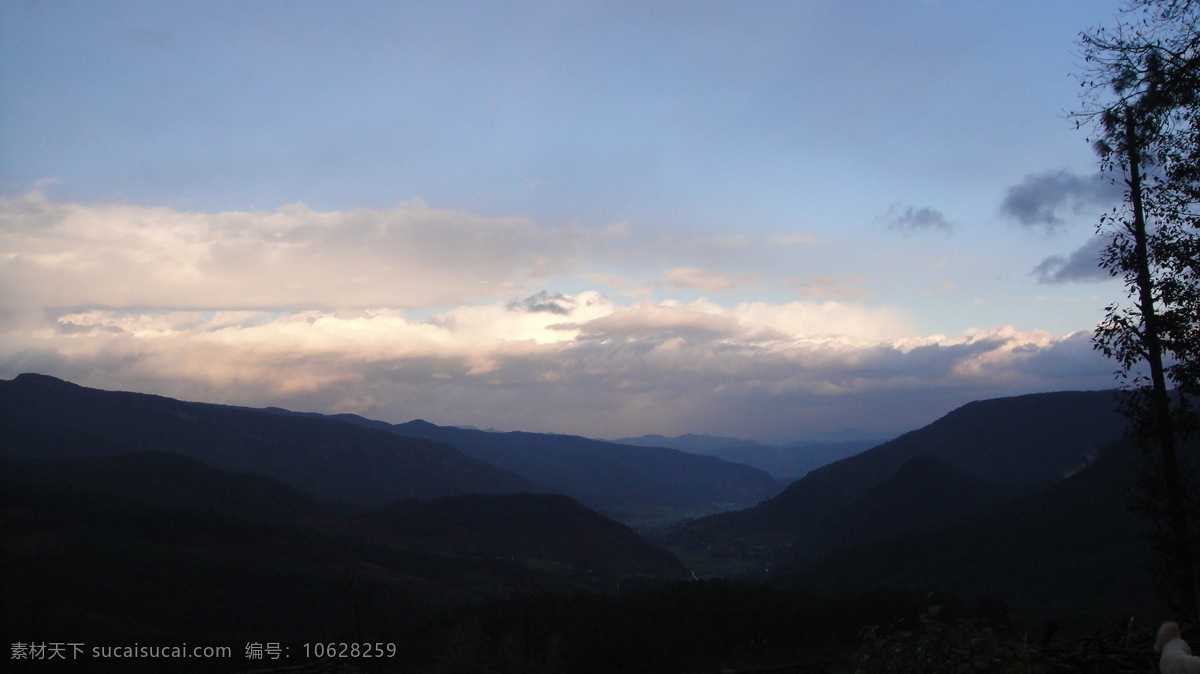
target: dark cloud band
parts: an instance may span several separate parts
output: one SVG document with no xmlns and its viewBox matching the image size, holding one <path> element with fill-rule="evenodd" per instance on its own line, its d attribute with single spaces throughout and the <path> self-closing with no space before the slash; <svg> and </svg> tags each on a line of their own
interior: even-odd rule
<svg viewBox="0 0 1200 674">
<path fill-rule="evenodd" d="M 1110 274 L 1099 265 L 1101 254 L 1110 241 L 1109 237 L 1098 235 L 1088 240 L 1084 245 L 1066 256 L 1055 256 L 1047 257 L 1032 270 L 1031 274 L 1037 278 L 1039 283 L 1048 284 L 1055 284 L 1073 282 L 1092 282 L 1109 280 Z"/>
<path fill-rule="evenodd" d="M 1123 192 L 1119 185 L 1101 175 L 1080 176 L 1065 170 L 1026 175 L 1021 182 L 1009 188 L 1000 206 L 1000 215 L 1024 226 L 1054 228 L 1067 224 L 1072 215 L 1077 216 L 1110 207 L 1121 200 Z"/>
</svg>

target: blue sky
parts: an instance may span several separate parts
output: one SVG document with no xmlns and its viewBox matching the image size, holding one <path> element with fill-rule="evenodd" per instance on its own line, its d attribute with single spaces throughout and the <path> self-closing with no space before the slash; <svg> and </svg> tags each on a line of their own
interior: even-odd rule
<svg viewBox="0 0 1200 674">
<path fill-rule="evenodd" d="M 1079 106 L 1075 41 L 1081 29 L 1112 23 L 1116 1 L 797 1 L 789 2 L 11 2 L 0 5 L 0 354 L 0 376 L 38 370 L 95 386 L 246 404 L 599 436 L 707 432 L 777 441 L 814 437 L 851 426 L 886 435 L 916 427 L 971 399 L 1036 391 L 1111 386 L 1113 366 L 1092 354 L 1086 335 L 1122 289 L 1095 273 L 1094 222 L 1120 195 L 1097 178 L 1094 156 L 1066 113 Z"/>
</svg>

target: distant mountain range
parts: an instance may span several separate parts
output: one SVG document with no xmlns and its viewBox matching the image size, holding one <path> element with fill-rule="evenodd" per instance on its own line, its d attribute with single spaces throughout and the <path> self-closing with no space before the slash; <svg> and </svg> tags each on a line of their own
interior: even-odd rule
<svg viewBox="0 0 1200 674">
<path fill-rule="evenodd" d="M 646 435 L 615 440 L 613 442 L 645 447 L 666 447 L 686 452 L 716 457 L 726 461 L 748 465 L 763 470 L 782 482 L 789 483 L 802 477 L 813 470 L 837 460 L 854 455 L 882 443 L 882 439 L 863 438 L 850 440 L 801 442 L 786 446 L 773 446 L 747 440 L 709 435 L 686 434 L 671 438 L 660 435 Z"/>
<path fill-rule="evenodd" d="M 570 435 L 537 433 L 484 431 L 458 426 L 440 426 L 421 420 L 392 424 L 349 414 L 323 415 L 272 409 L 276 414 L 341 420 L 364 428 L 384 430 L 403 437 L 435 442 L 453 447 L 467 456 L 516 474 L 547 490 L 566 494 L 590 506 L 606 510 L 651 506 L 694 507 L 718 503 L 753 504 L 777 494 L 783 486 L 764 471 L 744 464 L 659 446 L 639 447 Z"/>
<path fill-rule="evenodd" d="M 466 456 L 445 445 L 320 419 L 287 418 L 260 410 L 180 401 L 159 396 L 89 389 L 47 376 L 26 374 L 0 383 L 0 456 L 40 458 L 75 458 L 154 450 L 184 455 L 222 470 L 257 473 L 289 483 L 317 497 L 358 502 L 382 503 L 401 498 L 427 498 L 472 492 L 506 493 L 545 490 L 514 474 Z"/>
<path fill-rule="evenodd" d="M 518 432 L 497 433 L 438 426 L 419 420 L 392 426 L 393 431 L 404 436 L 447 443 L 469 456 L 508 470 L 593 506 L 603 508 L 638 505 L 698 506 L 718 502 L 752 504 L 775 495 L 783 487 L 763 471 L 745 465 L 662 447 L 636 447 L 575 436 Z"/>
<path fill-rule="evenodd" d="M 0 456 L 58 458 L 110 455 L 138 451 L 167 451 L 196 459 L 219 469 L 270 476 L 322 498 L 379 504 L 402 498 L 427 498 L 472 493 L 558 492 L 597 508 L 631 505 L 699 505 L 711 502 L 753 503 L 778 493 L 781 486 L 760 470 L 663 448 L 642 450 L 573 436 L 524 433 L 496 433 L 438 426 L 419 421 L 393 425 L 350 415 L 327 416 L 178 401 L 158 396 L 89 389 L 44 375 L 25 374 L 0 383 Z"/>
</svg>

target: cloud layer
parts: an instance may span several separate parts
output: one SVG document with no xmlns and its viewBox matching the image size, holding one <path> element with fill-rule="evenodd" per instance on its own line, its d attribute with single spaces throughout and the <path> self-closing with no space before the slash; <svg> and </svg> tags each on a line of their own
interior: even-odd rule
<svg viewBox="0 0 1200 674">
<path fill-rule="evenodd" d="M 887 435 L 926 423 L 951 408 L 975 398 L 1048 389 L 1107 386 L 1111 368 L 1095 356 L 1086 335 L 1055 336 L 1004 328 L 951 338 L 880 339 L 899 324 L 895 317 L 834 303 L 750 304 L 724 309 L 708 303 L 642 303 L 620 308 L 596 292 L 554 297 L 555 310 L 539 310 L 548 300 L 460 307 L 417 322 L 398 310 L 265 312 L 251 311 L 137 313 L 97 309 L 58 316 L 52 325 L 0 335 L 0 348 L 7 377 L 21 371 L 49 372 L 85 383 L 235 404 L 276 405 L 305 410 L 346 411 L 397 421 L 421 417 L 437 422 L 576 433 L 602 437 L 654 432 L 713 432 L 779 441 L 808 437 L 852 426 Z"/>
<path fill-rule="evenodd" d="M 35 370 L 103 388 L 137 390 L 198 400 L 332 412 L 348 411 L 397 422 L 419 417 L 437 422 L 614 437 L 644 433 L 705 432 L 781 441 L 854 427 L 885 434 L 916 427 L 971 399 L 1040 390 L 1108 387 L 1112 368 L 1092 352 L 1087 337 L 998 328 L 952 337 L 918 334 L 905 310 L 856 302 L 858 277 L 813 277 L 814 298 L 783 302 L 650 299 L 619 303 L 598 288 L 570 293 L 526 288 L 576 266 L 623 231 L 543 227 L 522 218 L 491 218 L 408 203 L 387 211 L 315 212 L 298 204 L 267 213 L 196 214 L 165 208 L 60 204 L 32 194 L 0 202 L 0 376 Z M 668 267 L 658 273 L 664 285 L 717 293 L 758 278 L 693 267 Z"/>
<path fill-rule="evenodd" d="M 5 303 L 28 306 L 73 306 L 77 305 L 210 308 L 385 306 L 433 306 L 459 303 L 470 297 L 516 295 L 531 280 L 566 271 L 581 248 L 609 233 L 578 228 L 544 228 L 524 218 L 490 218 L 459 211 L 429 208 L 418 201 L 386 210 L 363 209 L 345 212 L 316 212 L 299 203 L 270 212 L 189 213 L 172 209 L 109 204 L 90 206 L 53 203 L 37 192 L 13 198 L 0 198 L 0 252 L 0 284 L 10 291 Z"/>
</svg>

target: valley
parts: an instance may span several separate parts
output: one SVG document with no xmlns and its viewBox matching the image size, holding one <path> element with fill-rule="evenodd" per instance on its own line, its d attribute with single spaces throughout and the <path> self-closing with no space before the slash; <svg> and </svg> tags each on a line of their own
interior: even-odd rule
<svg viewBox="0 0 1200 674">
<path fill-rule="evenodd" d="M 934 602 L 964 617 L 997 620 L 1037 637 L 1048 623 L 1067 636 L 1087 635 L 1130 619 L 1144 627 L 1168 613 L 1140 538 L 1146 526 L 1126 505 L 1137 481 L 1138 453 L 1125 442 L 1113 392 L 1059 392 L 971 403 L 922 428 L 818 466 L 785 486 L 762 469 L 676 449 L 531 433 L 497 433 L 414 422 L 391 424 L 362 418 L 231 407 L 85 388 L 37 374 L 0 382 L 0 501 L 5 633 L 27 640 L 250 643 L 354 640 L 395 644 L 397 656 L 352 663 L 363 671 L 454 671 L 460 658 L 576 671 L 652 671 L 669 659 L 703 668 L 834 661 L 851 651 L 863 627 L 915 619 Z M 653 624 L 653 644 L 616 625 Z M 153 662 L 123 663 L 121 671 L 153 671 Z M 707 634 L 701 648 L 682 638 L 688 632 Z"/>
</svg>

